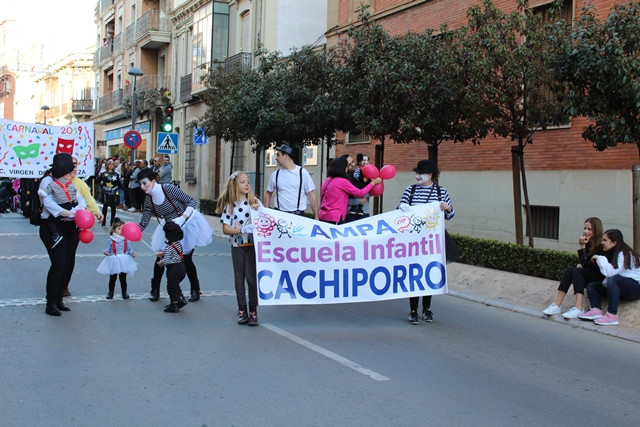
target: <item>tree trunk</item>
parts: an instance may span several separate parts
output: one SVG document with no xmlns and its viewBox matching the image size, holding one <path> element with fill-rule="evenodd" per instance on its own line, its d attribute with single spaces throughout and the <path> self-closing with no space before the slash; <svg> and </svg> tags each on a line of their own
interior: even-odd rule
<svg viewBox="0 0 640 427">
<path fill-rule="evenodd" d="M 521 246 L 523 243 L 522 218 L 521 187 L 520 183 L 521 181 L 520 174 L 521 176 L 519 157 L 520 150 L 519 146 L 511 146 L 512 160 L 512 177 L 513 189 L 514 211 L 515 232 L 516 244 Z"/>
<path fill-rule="evenodd" d="M 230 163 L 230 167 L 229 174 L 232 174 L 234 171 L 234 165 L 235 147 L 235 141 L 231 141 L 231 150 Z"/>
<path fill-rule="evenodd" d="M 533 228 L 532 224 L 531 207 L 529 202 L 528 191 L 525 168 L 524 161 L 524 147 L 523 143 L 519 140 L 519 157 L 521 174 L 522 180 L 523 192 L 525 200 L 525 209 L 526 215 L 527 227 L 529 231 L 529 245 L 532 249 L 534 247 Z"/>
</svg>

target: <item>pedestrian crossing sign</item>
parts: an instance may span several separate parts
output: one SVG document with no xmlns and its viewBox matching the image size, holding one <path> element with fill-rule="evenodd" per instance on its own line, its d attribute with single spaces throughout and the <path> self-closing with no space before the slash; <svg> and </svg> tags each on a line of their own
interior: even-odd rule
<svg viewBox="0 0 640 427">
<path fill-rule="evenodd" d="M 178 134 L 174 133 L 158 132 L 158 137 L 157 154 L 178 154 Z"/>
</svg>

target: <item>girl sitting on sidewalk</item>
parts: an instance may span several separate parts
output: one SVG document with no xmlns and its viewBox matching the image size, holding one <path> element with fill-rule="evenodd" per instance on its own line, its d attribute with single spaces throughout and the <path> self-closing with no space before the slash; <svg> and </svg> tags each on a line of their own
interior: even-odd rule
<svg viewBox="0 0 640 427">
<path fill-rule="evenodd" d="M 587 288 L 588 296 L 592 308 L 586 313 L 577 317 L 584 320 L 593 320 L 596 325 L 619 325 L 617 311 L 620 298 L 633 301 L 640 298 L 640 257 L 629 245 L 624 242 L 622 233 L 615 228 L 604 232 L 603 243 L 604 255 L 594 255 L 592 259 L 596 262 L 602 273 L 605 277 L 604 281 L 598 281 L 589 283 Z M 603 315 L 601 308 L 601 295 L 607 295 L 608 303 L 607 313 Z"/>
</svg>

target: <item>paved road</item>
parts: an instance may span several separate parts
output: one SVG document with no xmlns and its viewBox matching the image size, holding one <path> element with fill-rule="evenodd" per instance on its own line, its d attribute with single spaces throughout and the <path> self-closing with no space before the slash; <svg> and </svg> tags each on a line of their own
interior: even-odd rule
<svg viewBox="0 0 640 427">
<path fill-rule="evenodd" d="M 44 315 L 44 278 L 49 264 L 35 229 L 17 215 L 0 215 L 0 361 L 0 417 L 4 426 L 116 425 L 129 426 L 183 425 L 188 426 L 307 426 L 512 425 L 638 425 L 640 418 L 640 344 L 448 296 L 434 298 L 435 323 L 413 326 L 406 324 L 407 301 L 319 306 L 261 307 L 260 326 L 253 328 L 235 325 L 235 305 L 228 243 L 219 238 L 195 257 L 206 296 L 175 315 L 163 313 L 161 304 L 146 300 L 153 254 L 141 243 L 137 243 L 139 271 L 130 281 L 132 300 L 104 300 L 108 282 L 95 272 L 106 233 L 97 228 L 95 243 L 81 246 L 71 288 L 70 311 L 57 318 Z"/>
</svg>

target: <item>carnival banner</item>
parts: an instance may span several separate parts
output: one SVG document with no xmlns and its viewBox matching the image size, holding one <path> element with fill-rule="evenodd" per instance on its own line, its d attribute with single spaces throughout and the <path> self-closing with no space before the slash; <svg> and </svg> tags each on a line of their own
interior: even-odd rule
<svg viewBox="0 0 640 427">
<path fill-rule="evenodd" d="M 27 178 L 40 178 L 48 168 L 49 169 L 55 154 L 64 152 L 70 154 L 78 160 L 78 168 L 77 175 L 81 177 L 94 175 L 94 126 L 93 122 L 76 123 L 65 126 L 53 126 L 42 124 L 32 124 L 0 119 L 0 177 Z"/>
<path fill-rule="evenodd" d="M 437 202 L 413 206 L 407 211 L 396 210 L 342 225 L 334 225 L 299 216 L 265 208 L 252 212 L 253 234 L 257 268 L 259 301 L 261 305 L 321 304 L 375 301 L 447 293 L 443 214 Z"/>
</svg>

